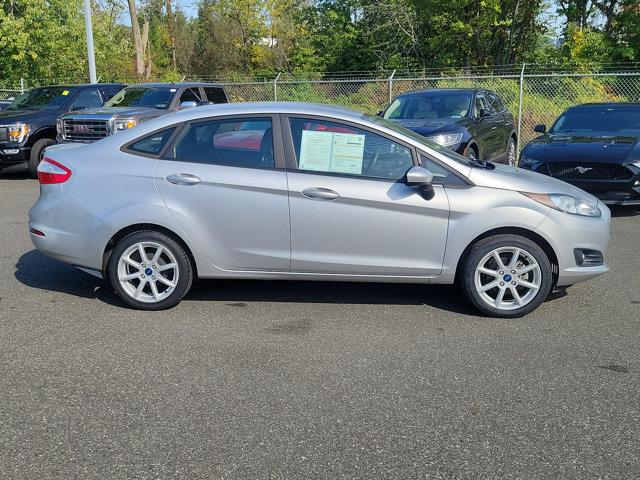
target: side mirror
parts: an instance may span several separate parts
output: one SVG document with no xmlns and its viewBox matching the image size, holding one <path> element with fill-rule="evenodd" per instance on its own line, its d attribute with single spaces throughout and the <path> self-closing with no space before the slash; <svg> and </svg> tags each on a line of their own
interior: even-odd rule
<svg viewBox="0 0 640 480">
<path fill-rule="evenodd" d="M 547 132 L 547 128 L 546 125 L 542 124 L 535 125 L 534 132 L 540 133 L 543 134 Z"/>
<path fill-rule="evenodd" d="M 426 168 L 419 166 L 414 166 L 409 169 L 406 174 L 405 183 L 408 186 L 417 188 L 426 200 L 430 200 L 435 194 L 432 183 L 433 179 L 433 174 Z"/>
<path fill-rule="evenodd" d="M 376 116 L 381 117 L 385 116 L 384 115 L 384 112 L 386 111 L 382 110 L 378 112 L 377 111 Z"/>
<path fill-rule="evenodd" d="M 197 102 L 193 101 L 184 101 L 180 103 L 180 108 L 192 108 L 197 106 L 198 105 Z"/>
</svg>

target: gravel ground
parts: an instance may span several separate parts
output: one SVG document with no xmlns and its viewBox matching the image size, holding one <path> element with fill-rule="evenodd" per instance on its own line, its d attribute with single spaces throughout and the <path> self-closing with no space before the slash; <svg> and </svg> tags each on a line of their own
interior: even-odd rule
<svg viewBox="0 0 640 480">
<path fill-rule="evenodd" d="M 640 320 L 640 210 L 616 210 L 609 258 L 612 273 L 570 289 L 522 320 L 499 320 L 479 317 L 462 300 L 456 288 L 402 285 L 240 281 L 200 281 L 177 308 L 156 314 L 127 310 L 102 281 L 35 252 L 27 235 L 27 212 L 37 197 L 37 183 L 17 169 L 0 175 L 0 478 L 142 478 L 302 478 L 541 478 L 640 478 L 639 324 Z"/>
</svg>

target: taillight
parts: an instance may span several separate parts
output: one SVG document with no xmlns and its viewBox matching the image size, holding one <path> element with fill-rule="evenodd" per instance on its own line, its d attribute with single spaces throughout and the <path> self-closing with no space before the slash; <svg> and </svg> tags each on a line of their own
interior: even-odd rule
<svg viewBox="0 0 640 480">
<path fill-rule="evenodd" d="M 59 163 L 49 158 L 44 157 L 37 168 L 38 179 L 40 184 L 58 184 L 66 182 L 71 177 L 72 173 L 70 169 Z"/>
</svg>

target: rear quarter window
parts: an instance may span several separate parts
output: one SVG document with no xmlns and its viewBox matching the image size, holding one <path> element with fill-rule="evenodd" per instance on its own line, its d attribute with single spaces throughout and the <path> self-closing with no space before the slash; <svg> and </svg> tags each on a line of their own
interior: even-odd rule
<svg viewBox="0 0 640 480">
<path fill-rule="evenodd" d="M 229 103 L 225 92 L 223 88 L 219 87 L 203 87 L 207 98 L 207 101 L 215 103 Z"/>
<path fill-rule="evenodd" d="M 138 153 L 151 156 L 156 156 L 160 154 L 175 130 L 175 126 L 167 129 L 155 132 L 144 137 L 129 144 L 126 149 L 132 153 Z"/>
</svg>

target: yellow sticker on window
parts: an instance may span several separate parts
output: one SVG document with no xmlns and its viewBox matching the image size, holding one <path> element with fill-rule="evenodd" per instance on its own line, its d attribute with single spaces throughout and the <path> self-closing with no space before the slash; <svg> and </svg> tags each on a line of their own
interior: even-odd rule
<svg viewBox="0 0 640 480">
<path fill-rule="evenodd" d="M 63 96 L 67 96 L 69 93 L 69 91 L 68 90 L 64 90 L 61 95 Z"/>
</svg>

